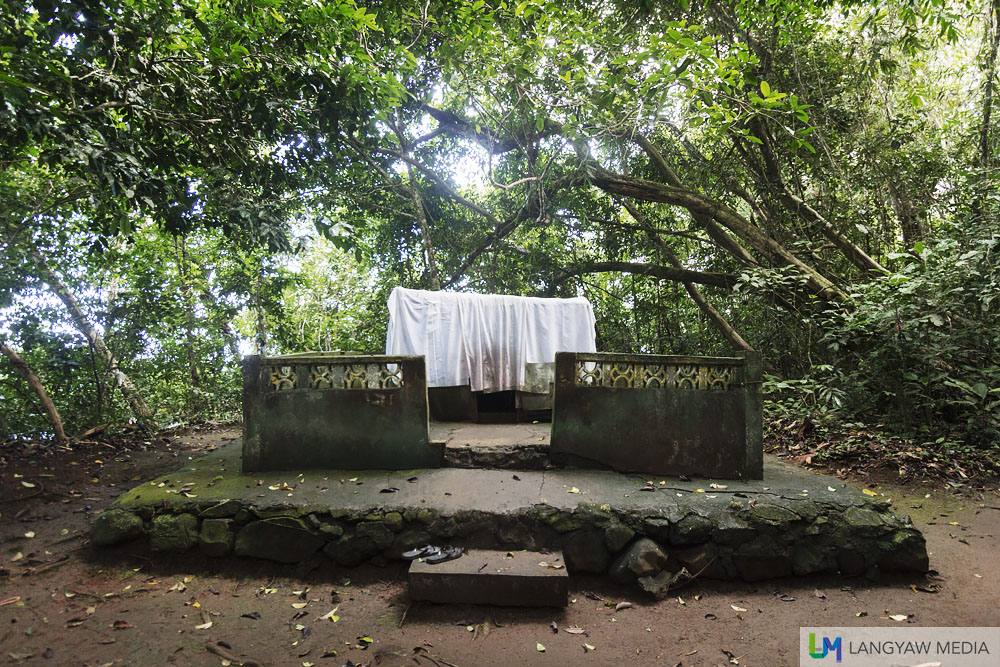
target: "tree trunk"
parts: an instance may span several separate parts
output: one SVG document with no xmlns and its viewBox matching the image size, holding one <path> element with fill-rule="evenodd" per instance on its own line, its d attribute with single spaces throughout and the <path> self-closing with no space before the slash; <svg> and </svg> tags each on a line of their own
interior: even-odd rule
<svg viewBox="0 0 1000 667">
<path fill-rule="evenodd" d="M 618 175 L 595 165 L 591 182 L 597 187 L 609 193 L 646 201 L 666 203 L 683 207 L 693 214 L 700 214 L 721 224 L 755 250 L 779 263 L 796 268 L 806 277 L 806 283 L 811 292 L 822 299 L 845 303 L 849 301 L 849 297 L 821 273 L 801 260 L 779 243 L 751 224 L 738 213 L 725 205 L 686 188 L 673 187 L 650 181 Z"/>
<path fill-rule="evenodd" d="M 40 402 L 53 429 L 57 441 L 64 442 L 68 440 L 62 421 L 57 409 L 34 370 L 12 349 L 0 340 L 0 353 L 7 357 L 11 363 L 21 374 Z"/>
<path fill-rule="evenodd" d="M 749 266 L 757 266 L 758 263 L 743 246 L 716 223 L 711 217 L 691 210 L 695 223 L 702 227 L 717 245 L 728 252 L 741 262 Z M 637 134 L 636 141 L 645 152 L 666 182 L 671 186 L 682 188 L 683 185 L 676 174 L 653 144 L 645 137 Z"/>
<path fill-rule="evenodd" d="M 239 360 L 240 355 L 239 346 L 239 339 L 229 322 L 223 321 L 217 325 L 223 336 L 226 340 L 226 346 L 232 359 Z M 202 286 L 199 291 L 200 301 L 209 314 L 218 307 L 214 297 L 208 289 Z M 210 321 L 213 318 L 209 317 Z"/>
<path fill-rule="evenodd" d="M 179 247 L 179 276 L 181 283 L 181 296 L 185 311 L 185 346 L 188 363 L 191 386 L 195 388 L 200 387 L 200 373 L 198 368 L 195 341 L 194 329 L 196 325 L 195 302 L 194 304 L 192 278 L 190 274 L 185 239 L 183 235 L 175 237 L 175 247 Z"/>
<path fill-rule="evenodd" d="M 254 306 L 256 317 L 256 335 L 254 349 L 254 354 L 258 356 L 265 356 L 267 339 L 266 326 L 266 320 L 263 302 L 263 281 L 262 268 L 258 264 L 254 290 Z"/>
<path fill-rule="evenodd" d="M 107 346 L 103 338 L 89 321 L 69 289 L 51 269 L 41 254 L 36 250 L 31 250 L 30 255 L 43 280 L 65 305 L 75 326 L 104 360 L 123 396 L 136 418 L 155 425 L 152 419 L 152 412 L 139 394 L 130 378 L 120 369 L 118 360 Z"/>
<path fill-rule="evenodd" d="M 749 351 L 753 349 L 728 322 L 705 298 L 695 284 L 689 281 L 681 281 L 684 288 L 692 299 L 709 320 L 736 349 Z M 683 269 L 683 265 L 670 247 L 652 229 L 648 229 L 647 236 L 660 250 L 667 258 L 668 262 L 677 269 Z M 635 206 L 628 202 L 622 203 L 631 216 L 641 225 L 649 227 L 644 218 Z"/>
<path fill-rule="evenodd" d="M 392 127 L 398 139 L 401 154 L 406 164 L 408 178 L 406 188 L 414 206 L 424 248 L 425 262 L 428 272 L 431 289 L 436 291 L 441 289 L 441 285 L 437 270 L 435 252 L 430 233 L 430 229 L 427 217 L 427 211 L 419 191 L 415 170 L 409 159 L 408 146 L 401 127 L 393 122 Z"/>
<path fill-rule="evenodd" d="M 987 17 L 987 36 L 992 31 L 992 36 L 987 54 L 984 76 L 983 109 L 979 141 L 979 166 L 983 168 L 989 167 L 992 161 L 992 156 L 990 138 L 990 130 L 992 111 L 992 104 L 996 78 L 996 63 L 1000 41 L 1000 0 L 993 0 Z"/>
<path fill-rule="evenodd" d="M 556 282 L 561 282 L 572 276 L 590 273 L 618 272 L 645 275 L 668 280 L 706 284 L 722 288 L 730 289 L 737 283 L 737 276 L 728 274 L 700 272 L 672 266 L 664 266 L 653 264 L 616 261 L 604 261 L 602 262 L 588 262 L 562 268 Z"/>
<path fill-rule="evenodd" d="M 889 272 L 886 269 L 840 232 L 816 210 L 792 192 L 782 177 L 776 157 L 771 149 L 770 136 L 762 122 L 757 122 L 754 128 L 754 133 L 761 142 L 759 146 L 764 165 L 765 175 L 777 197 L 788 211 L 818 226 L 822 234 L 838 248 L 854 266 L 870 276 L 883 275 Z"/>
</svg>

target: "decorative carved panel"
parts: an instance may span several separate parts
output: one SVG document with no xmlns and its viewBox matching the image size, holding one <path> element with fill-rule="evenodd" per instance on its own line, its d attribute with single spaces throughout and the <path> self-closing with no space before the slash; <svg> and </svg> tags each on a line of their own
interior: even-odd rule
<svg viewBox="0 0 1000 667">
<path fill-rule="evenodd" d="M 729 390 L 734 384 L 734 370 L 732 366 L 649 364 L 638 362 L 608 361 L 591 361 L 577 360 L 576 386 L 641 389 L 648 388 L 683 388 L 699 390 Z"/>
<path fill-rule="evenodd" d="M 399 389 L 404 385 L 402 365 L 398 363 L 345 363 L 285 365 L 264 365 L 264 376 L 268 378 L 267 389 L 271 391 L 285 391 L 297 389 L 321 390 L 340 389 Z M 303 386 L 299 386 L 298 375 L 308 379 Z"/>
</svg>

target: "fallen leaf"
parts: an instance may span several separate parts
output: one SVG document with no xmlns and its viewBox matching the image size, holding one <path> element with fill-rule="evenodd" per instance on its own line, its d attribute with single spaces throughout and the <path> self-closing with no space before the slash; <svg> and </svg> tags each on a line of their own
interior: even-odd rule
<svg viewBox="0 0 1000 667">
<path fill-rule="evenodd" d="M 596 650 L 596 647 L 592 645 L 585 643 L 583 645 L 585 652 L 588 652 Z"/>
<path fill-rule="evenodd" d="M 677 597 L 677 602 L 681 605 L 686 605 L 686 602 L 681 597 Z"/>
<path fill-rule="evenodd" d="M 581 492 L 580 491 L 577 487 L 573 487 L 567 491 L 569 492 L 568 493 L 578 494 Z"/>
<path fill-rule="evenodd" d="M 693 493 L 705 493 L 705 490 L 702 488 L 698 488 L 693 491 Z"/>
<path fill-rule="evenodd" d="M 622 601 L 615 606 L 615 610 L 617 611 L 625 609 L 632 608 L 633 604 L 627 601 Z"/>
<path fill-rule="evenodd" d="M 399 489 L 395 487 L 387 487 L 380 490 L 379 493 L 394 493 L 399 491 Z"/>
<path fill-rule="evenodd" d="M 722 485 L 714 483 L 710 483 L 710 488 L 718 490 L 724 490 L 728 489 L 728 485 Z"/>
<path fill-rule="evenodd" d="M 308 604 L 307 602 L 301 602 L 297 603 L 292 603 L 292 607 L 296 609 L 301 609 L 305 608 Z"/>
<path fill-rule="evenodd" d="M 747 610 L 748 609 L 744 608 L 738 606 L 734 604 L 731 604 L 731 608 L 735 611 L 740 612 L 746 612 Z"/>
<path fill-rule="evenodd" d="M 888 618 L 895 621 L 900 622 L 907 620 L 908 616 L 903 614 L 889 614 Z"/>
<path fill-rule="evenodd" d="M 868 614 L 868 612 L 866 611 L 860 611 L 856 613 L 856 617 L 866 617 Z"/>
<path fill-rule="evenodd" d="M 821 599 L 826 599 L 827 595 L 826 597 L 826 593 L 817 589 L 813 592 L 814 597 Z"/>
<path fill-rule="evenodd" d="M 195 629 L 201 630 L 205 630 L 211 628 L 213 624 L 211 620 L 210 620 L 203 623 L 195 626 Z"/>
<path fill-rule="evenodd" d="M 553 622 L 550 622 L 550 628 L 554 634 L 557 634 L 559 629 L 557 624 L 555 621 L 551 621 Z"/>
<path fill-rule="evenodd" d="M 116 620 L 109 626 L 116 630 L 130 629 L 135 627 L 126 621 L 122 620 Z"/>
<path fill-rule="evenodd" d="M 11 558 L 11 562 L 15 562 L 21 560 L 24 556 L 22 552 L 18 552 Z"/>
<path fill-rule="evenodd" d="M 261 620 L 261 614 L 257 611 L 253 611 L 253 612 L 241 614 L 240 618 L 247 618 L 253 620 Z"/>
<path fill-rule="evenodd" d="M 29 539 L 34 538 L 36 534 L 35 533 L 34 531 L 29 531 L 24 534 L 24 537 L 29 538 Z"/>
<path fill-rule="evenodd" d="M 26 487 L 27 488 L 34 488 L 36 485 L 33 483 L 22 480 L 21 482 L 22 486 Z"/>
<path fill-rule="evenodd" d="M 544 645 L 536 642 L 536 650 L 539 652 L 545 652 L 546 650 Z"/>
<path fill-rule="evenodd" d="M 578 626 L 569 626 L 563 630 L 567 633 L 576 635 L 587 634 L 585 630 Z"/>
<path fill-rule="evenodd" d="M 339 604 L 329 612 L 320 617 L 320 620 L 330 620 L 334 622 L 339 621 L 340 617 L 336 613 L 339 608 Z"/>
<path fill-rule="evenodd" d="M 866 488 L 862 490 L 865 495 L 872 496 L 877 496 L 878 494 L 874 491 L 873 491 Z"/>
<path fill-rule="evenodd" d="M 551 570 L 560 570 L 565 568 L 565 566 L 560 564 L 551 564 L 545 561 L 543 561 L 538 564 L 540 567 L 544 567 Z"/>
<path fill-rule="evenodd" d="M 705 619 L 710 620 L 716 620 L 717 616 L 713 613 L 709 613 L 705 615 Z"/>
</svg>

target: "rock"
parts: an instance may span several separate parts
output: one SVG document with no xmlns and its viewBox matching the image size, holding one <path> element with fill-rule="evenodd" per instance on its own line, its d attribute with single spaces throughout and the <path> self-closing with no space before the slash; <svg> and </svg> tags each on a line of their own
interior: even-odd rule
<svg viewBox="0 0 1000 667">
<path fill-rule="evenodd" d="M 791 561 L 794 575 L 801 576 L 818 573 L 833 572 L 838 570 L 837 560 L 833 549 L 820 544 L 801 541 L 791 551 Z"/>
<path fill-rule="evenodd" d="M 194 515 L 187 513 L 167 514 L 157 516 L 153 519 L 150 537 L 150 547 L 153 551 L 176 552 L 183 552 L 195 546 L 198 540 L 198 521 Z"/>
<path fill-rule="evenodd" d="M 244 507 L 237 511 L 236 515 L 234 517 L 236 524 L 242 526 L 256 519 L 256 516 L 248 509 Z"/>
<path fill-rule="evenodd" d="M 751 509 L 750 516 L 752 520 L 757 522 L 771 525 L 784 527 L 793 522 L 798 521 L 801 517 L 794 512 L 778 505 L 767 503 L 758 503 Z"/>
<path fill-rule="evenodd" d="M 660 600 L 665 599 L 669 594 L 670 589 L 674 586 L 690 579 L 690 575 L 686 569 L 682 568 L 679 572 L 675 573 L 665 570 L 654 576 L 646 576 L 638 578 L 638 584 L 642 590 Z"/>
<path fill-rule="evenodd" d="M 563 542 L 563 552 L 567 567 L 571 573 L 585 572 L 596 573 L 603 573 L 611 561 L 611 556 L 604 543 L 602 531 L 596 529 L 576 531 L 566 537 Z"/>
<path fill-rule="evenodd" d="M 536 506 L 537 517 L 542 521 L 548 524 L 557 532 L 562 533 L 566 533 L 581 529 L 588 524 L 584 516 L 577 516 L 572 512 L 565 512 L 546 505 Z"/>
<path fill-rule="evenodd" d="M 116 544 L 134 539 L 142 535 L 144 531 L 144 522 L 140 517 L 126 510 L 116 508 L 107 510 L 97 517 L 90 529 L 90 539 L 92 544 L 96 546 L 106 546 Z"/>
<path fill-rule="evenodd" d="M 520 521 L 505 522 L 498 527 L 497 536 L 500 545 L 517 549 L 537 550 L 544 542 L 537 537 L 537 532 L 532 530 L 529 526 Z"/>
<path fill-rule="evenodd" d="M 236 516 L 243 507 L 239 501 L 230 499 L 219 503 L 204 510 L 199 513 L 200 519 L 207 519 L 228 518 Z"/>
<path fill-rule="evenodd" d="M 668 556 L 653 539 L 641 538 L 616 559 L 609 571 L 611 578 L 618 583 L 630 583 L 641 577 L 652 576 L 660 572 L 667 564 Z"/>
<path fill-rule="evenodd" d="M 626 547 L 635 535 L 635 531 L 629 527 L 619 522 L 614 522 L 605 529 L 604 536 L 605 545 L 612 554 L 616 554 Z"/>
<path fill-rule="evenodd" d="M 234 537 L 230 520 L 217 518 L 203 520 L 199 537 L 199 547 L 200 551 L 211 557 L 218 557 L 226 555 L 232 550 L 234 543 Z"/>
<path fill-rule="evenodd" d="M 713 534 L 713 539 L 720 544 L 732 546 L 737 546 L 746 542 L 755 536 L 756 532 L 747 521 L 739 517 L 726 514 L 717 517 Z"/>
<path fill-rule="evenodd" d="M 389 512 L 383 517 L 382 522 L 391 532 L 398 533 L 402 531 L 404 524 L 402 513 L 397 512 Z"/>
<path fill-rule="evenodd" d="M 719 549 L 714 543 L 706 543 L 684 549 L 671 551 L 670 557 L 688 570 L 694 576 L 712 579 L 727 579 L 727 573 L 719 557 Z"/>
<path fill-rule="evenodd" d="M 342 566 L 351 567 L 358 565 L 378 553 L 378 549 L 370 537 L 360 537 L 355 534 L 349 533 L 342 536 L 339 540 L 327 544 L 323 548 L 323 552 L 330 558 Z"/>
<path fill-rule="evenodd" d="M 356 527 L 355 534 L 358 539 L 370 539 L 376 550 L 381 550 L 391 546 L 395 538 L 393 533 L 383 522 L 361 522 Z"/>
<path fill-rule="evenodd" d="M 336 539 L 341 537 L 345 532 L 343 527 L 337 523 L 327 522 L 320 522 L 318 529 L 321 534 L 330 539 Z"/>
<path fill-rule="evenodd" d="M 885 552 L 879 563 L 882 570 L 922 572 L 927 572 L 929 568 L 929 561 L 924 536 L 913 528 L 897 530 L 889 540 L 881 545 Z"/>
<path fill-rule="evenodd" d="M 235 547 L 237 555 L 261 558 L 283 563 L 293 563 L 308 560 L 320 549 L 324 542 L 322 538 L 309 531 L 302 520 L 290 516 L 252 522 L 243 527 L 236 536 Z"/>
<path fill-rule="evenodd" d="M 841 574 L 850 575 L 859 575 L 863 573 L 866 568 L 864 555 L 860 552 L 852 549 L 840 549 L 837 554 L 837 567 Z"/>
<path fill-rule="evenodd" d="M 670 519 L 658 517 L 647 517 L 643 519 L 642 530 L 643 533 L 654 540 L 659 541 L 664 543 L 669 542 L 671 523 Z"/>
<path fill-rule="evenodd" d="M 387 556 L 394 559 L 400 559 L 403 552 L 431 543 L 431 537 L 428 532 L 419 529 L 411 528 L 396 535 L 393 543 L 386 553 Z"/>
<path fill-rule="evenodd" d="M 805 535 L 827 535 L 835 533 L 835 525 L 825 516 L 817 516 L 805 530 Z"/>
<path fill-rule="evenodd" d="M 850 507 L 844 513 L 844 521 L 849 526 L 852 533 L 860 535 L 876 535 L 882 531 L 883 527 L 883 522 L 877 511 L 863 507 Z"/>
<path fill-rule="evenodd" d="M 673 525 L 670 531 L 670 544 L 677 546 L 686 546 L 698 544 L 708 541 L 714 528 L 713 522 L 704 517 L 693 513 L 687 515 L 677 523 Z"/>
</svg>

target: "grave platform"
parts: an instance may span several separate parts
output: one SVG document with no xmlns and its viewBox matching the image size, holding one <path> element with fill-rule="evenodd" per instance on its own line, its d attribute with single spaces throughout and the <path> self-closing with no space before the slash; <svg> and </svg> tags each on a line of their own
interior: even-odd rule
<svg viewBox="0 0 1000 667">
<path fill-rule="evenodd" d="M 764 456 L 764 480 L 738 481 L 701 478 L 652 477 L 608 471 L 561 468 L 522 470 L 449 467 L 413 470 L 298 471 L 242 473 L 241 443 L 237 440 L 193 461 L 187 467 L 125 492 L 91 526 L 95 546 L 144 539 L 154 551 L 199 550 L 209 557 L 246 556 L 288 563 L 323 557 L 343 567 L 398 559 L 404 551 L 428 543 L 477 549 L 562 551 L 569 574 L 607 572 L 644 538 L 652 539 L 668 556 L 666 569 L 675 572 L 682 567 L 705 578 L 756 580 L 791 575 L 836 572 L 852 575 L 890 571 L 927 571 L 928 561 L 924 538 L 907 517 L 894 514 L 886 500 L 865 495 L 859 487 Z M 447 448 L 486 451 L 511 447 L 522 441 L 542 452 L 546 425 L 527 425 L 525 432 L 507 431 L 518 442 L 462 439 L 461 429 L 448 431 Z"/>
</svg>

